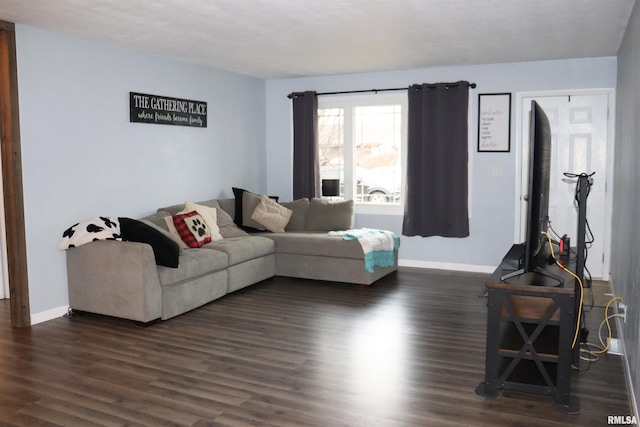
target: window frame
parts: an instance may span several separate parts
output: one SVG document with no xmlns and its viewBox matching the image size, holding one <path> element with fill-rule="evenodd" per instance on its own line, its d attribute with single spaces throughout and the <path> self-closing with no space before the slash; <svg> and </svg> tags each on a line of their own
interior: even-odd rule
<svg viewBox="0 0 640 427">
<path fill-rule="evenodd" d="M 355 213 L 360 214 L 403 215 L 404 211 L 404 199 L 406 180 L 407 131 L 408 115 L 408 101 L 406 92 L 398 92 L 396 93 L 382 93 L 338 95 L 329 95 L 318 98 L 318 110 L 322 109 L 339 108 L 343 109 L 344 118 L 343 131 L 344 167 L 344 181 L 345 185 L 344 194 L 345 199 L 354 199 Z M 401 137 L 400 141 L 401 157 L 401 168 L 400 203 L 383 203 L 357 202 L 355 195 L 355 184 L 354 180 L 355 170 L 355 145 L 354 112 L 356 107 L 376 106 L 377 105 L 400 105 L 401 113 Z M 347 183 L 352 184 L 347 187 Z"/>
</svg>

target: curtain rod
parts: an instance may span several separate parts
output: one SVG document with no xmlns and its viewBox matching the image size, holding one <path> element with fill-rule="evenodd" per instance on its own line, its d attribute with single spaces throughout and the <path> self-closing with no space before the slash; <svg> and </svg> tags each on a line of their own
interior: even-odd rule
<svg viewBox="0 0 640 427">
<path fill-rule="evenodd" d="M 399 88 L 393 88 L 377 89 L 361 90 L 345 91 L 327 92 L 317 93 L 316 96 L 329 95 L 348 94 L 373 92 L 375 93 L 389 91 L 393 91 L 408 90 L 410 87 L 403 87 Z M 290 99 L 296 96 L 300 96 L 304 94 L 304 92 L 293 92 L 286 96 Z M 469 87 L 476 88 L 476 83 L 468 83 Z M 452 87 L 456 87 L 459 85 L 456 83 L 452 83 L 448 85 Z M 435 87 L 435 85 L 430 85 L 427 87 Z"/>
</svg>

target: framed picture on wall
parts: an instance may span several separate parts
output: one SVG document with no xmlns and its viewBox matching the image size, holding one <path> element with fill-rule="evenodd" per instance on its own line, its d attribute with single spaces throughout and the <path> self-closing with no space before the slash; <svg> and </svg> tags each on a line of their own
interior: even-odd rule
<svg viewBox="0 0 640 427">
<path fill-rule="evenodd" d="M 511 93 L 494 93 L 492 94 L 479 94 L 478 111 L 478 152 L 510 152 L 510 146 L 511 103 Z"/>
</svg>

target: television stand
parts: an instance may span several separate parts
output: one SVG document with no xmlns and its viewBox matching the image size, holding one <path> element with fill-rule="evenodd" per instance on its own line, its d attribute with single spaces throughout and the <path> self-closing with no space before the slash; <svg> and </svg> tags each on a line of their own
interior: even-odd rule
<svg viewBox="0 0 640 427">
<path fill-rule="evenodd" d="M 553 397 L 554 407 L 559 412 L 572 414 L 580 411 L 579 400 L 570 394 L 570 385 L 574 352 L 572 346 L 577 323 L 576 298 L 579 291 L 576 287 L 574 278 L 556 265 L 542 267 L 548 274 L 521 274 L 512 277 L 512 283 L 503 283 L 502 278 L 502 263 L 485 283 L 488 291 L 488 301 L 485 378 L 474 391 L 477 395 L 487 398 L 497 398 L 506 390 L 538 394 Z M 552 275 L 563 279 L 560 285 Z"/>
<path fill-rule="evenodd" d="M 501 276 L 500 279 L 503 282 L 509 279 L 525 274 L 529 273 L 542 275 L 554 280 L 550 283 L 551 282 L 545 281 L 543 286 L 560 286 L 564 284 L 564 278 L 551 272 L 544 268 L 540 267 L 536 267 L 533 272 L 528 272 L 523 269 L 516 270 Z"/>
<path fill-rule="evenodd" d="M 554 282 L 545 282 L 545 286 L 558 286 L 563 285 L 564 281 L 563 277 L 553 273 L 548 268 L 538 267 L 533 271 L 528 272 L 522 267 L 525 254 L 525 245 L 521 243 L 519 244 L 514 244 L 503 258 L 500 265 L 501 271 L 509 271 L 508 273 L 504 274 L 500 277 L 501 282 L 512 278 L 520 276 L 527 273 L 538 274 L 554 279 Z"/>
</svg>

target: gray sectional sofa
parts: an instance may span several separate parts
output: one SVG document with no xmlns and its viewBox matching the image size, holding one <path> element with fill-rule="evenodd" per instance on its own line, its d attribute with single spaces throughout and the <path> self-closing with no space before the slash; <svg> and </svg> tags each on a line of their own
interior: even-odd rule
<svg viewBox="0 0 640 427">
<path fill-rule="evenodd" d="M 152 245 L 136 241 L 100 240 L 67 249 L 67 262 L 70 309 L 77 311 L 85 311 L 147 323 L 159 319 L 168 319 L 196 308 L 234 291 L 275 276 L 281 276 L 369 285 L 397 269 L 397 247 L 394 253 L 395 266 L 374 268 L 373 273 L 364 269 L 364 251 L 359 242 L 330 235 L 329 231 L 352 228 L 353 222 L 353 201 L 330 203 L 323 199 L 303 199 L 281 204 L 293 212 L 284 233 L 273 233 L 253 228 L 248 234 L 238 222 L 242 215 L 235 208 L 239 206 L 237 197 L 233 199 L 208 200 L 197 204 L 216 208 L 219 231 L 222 239 L 210 242 L 199 248 L 180 248 L 177 268 L 157 265 Z M 185 205 L 181 204 L 158 209 L 156 213 L 138 220 L 174 239 L 164 218 L 184 210 Z M 257 225 L 245 214 L 251 207 L 245 194 L 244 224 Z"/>
</svg>

